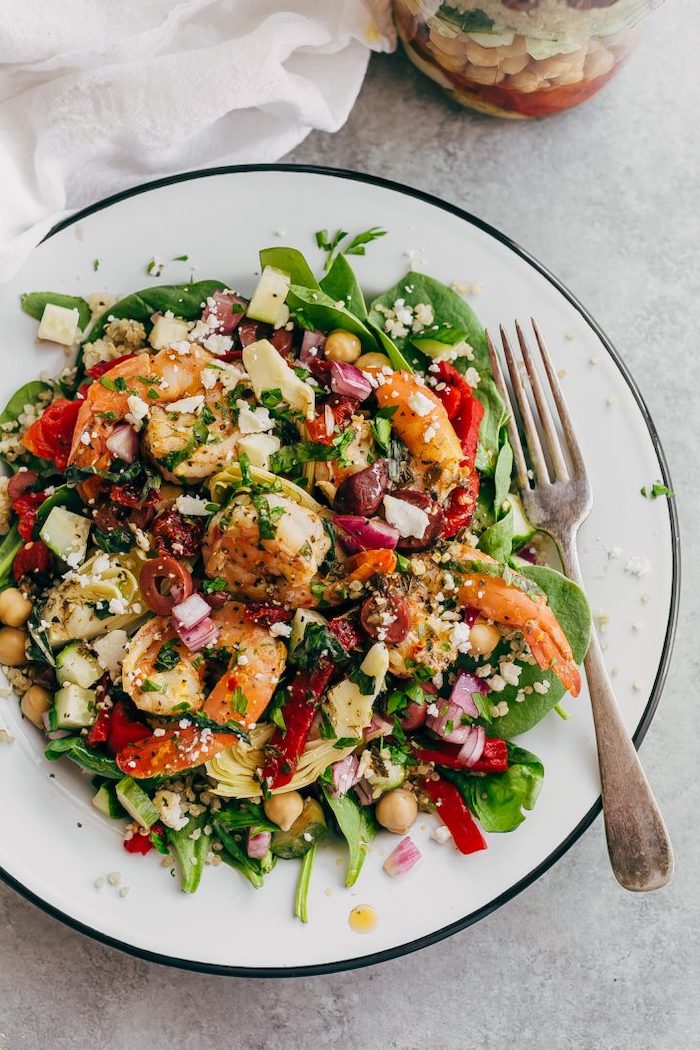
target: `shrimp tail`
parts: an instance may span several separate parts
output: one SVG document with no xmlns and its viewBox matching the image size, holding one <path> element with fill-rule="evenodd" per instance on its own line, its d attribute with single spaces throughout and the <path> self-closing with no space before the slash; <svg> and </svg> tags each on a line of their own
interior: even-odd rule
<svg viewBox="0 0 700 1050">
<path fill-rule="evenodd" d="M 530 620 L 523 626 L 523 635 L 540 669 L 551 669 L 565 688 L 575 697 L 579 695 L 581 687 L 581 676 L 578 668 L 573 658 L 572 652 L 567 640 L 563 637 L 563 642 L 549 633 L 535 620 Z"/>
</svg>

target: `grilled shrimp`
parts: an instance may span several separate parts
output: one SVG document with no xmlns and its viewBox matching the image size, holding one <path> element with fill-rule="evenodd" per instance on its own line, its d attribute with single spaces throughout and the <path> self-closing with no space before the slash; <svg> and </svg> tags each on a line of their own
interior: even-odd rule
<svg viewBox="0 0 700 1050">
<path fill-rule="evenodd" d="M 155 715 L 169 715 L 182 711 L 200 711 L 212 720 L 221 723 L 233 720 L 248 724 L 255 722 L 267 706 L 283 670 L 286 659 L 286 647 L 266 629 L 245 619 L 244 606 L 230 601 L 222 608 L 213 612 L 210 616 L 220 629 L 217 641 L 205 652 L 206 660 L 186 648 L 172 628 L 169 618 L 157 617 L 145 624 L 132 639 L 123 667 L 123 686 L 139 709 Z M 211 690 L 207 694 L 207 662 L 225 666 Z M 159 656 L 165 648 L 169 658 L 159 663 Z"/>
<path fill-rule="evenodd" d="M 374 373 L 379 384 L 375 391 L 379 408 L 397 408 L 391 418 L 392 428 L 407 447 L 412 458 L 416 479 L 425 491 L 437 498 L 444 497 L 460 481 L 460 465 L 463 455 L 460 442 L 444 407 L 438 397 L 426 386 L 418 382 L 414 376 L 404 372 L 394 372 L 388 375 L 383 371 Z"/>
<path fill-rule="evenodd" d="M 78 415 L 70 456 L 70 464 L 107 469 L 113 456 L 106 444 L 115 427 L 125 420 L 140 420 L 144 427 L 144 448 L 168 480 L 196 481 L 208 477 L 234 456 L 241 436 L 227 405 L 225 389 L 244 376 L 235 367 L 223 364 L 203 348 L 192 344 L 186 354 L 167 347 L 153 356 L 144 353 L 118 364 L 90 386 Z M 208 413 L 206 441 L 199 440 L 196 427 L 206 406 Z M 196 399 L 181 407 L 180 402 Z"/>
<path fill-rule="evenodd" d="M 269 492 L 252 495 L 240 493 L 212 518 L 205 536 L 203 554 L 206 572 L 211 577 L 221 577 L 226 581 L 230 593 L 237 598 L 254 601 L 275 600 L 293 606 L 311 607 L 317 604 L 319 599 L 312 593 L 311 584 L 316 582 L 321 566 L 331 547 L 331 541 L 324 527 L 322 516 L 282 494 Z"/>
<path fill-rule="evenodd" d="M 433 676 L 446 671 L 457 655 L 452 640 L 454 624 L 441 618 L 431 609 L 428 595 L 421 588 L 410 591 L 405 597 L 406 608 L 410 618 L 410 627 L 405 637 L 399 642 L 387 645 L 389 652 L 389 670 L 398 677 L 414 677 L 416 665 L 430 670 Z"/>
</svg>

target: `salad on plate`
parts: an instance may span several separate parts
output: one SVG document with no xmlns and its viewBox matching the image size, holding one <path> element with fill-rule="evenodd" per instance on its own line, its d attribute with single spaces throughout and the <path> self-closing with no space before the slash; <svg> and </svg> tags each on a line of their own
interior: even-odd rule
<svg viewBox="0 0 700 1050">
<path fill-rule="evenodd" d="M 535 804 L 545 773 L 539 757 L 513 741 L 580 689 L 579 665 L 587 648 L 591 620 L 586 598 L 574 584 L 543 562 L 542 545 L 511 486 L 513 456 L 506 437 L 506 410 L 489 370 L 484 331 L 464 298 L 432 277 L 411 271 L 385 293 L 366 298 L 347 259 L 384 231 L 374 229 L 348 242 L 319 230 L 316 241 L 328 254 L 323 275 L 317 279 L 300 250 L 277 246 L 260 252 L 261 276 L 249 299 L 218 280 L 149 287 L 117 300 L 36 291 L 23 296 L 22 308 L 39 321 L 38 336 L 78 350 L 73 363 L 56 379 L 33 379 L 13 395 L 0 418 L 0 453 L 9 470 L 0 483 L 0 662 L 28 720 L 46 734 L 46 760 L 70 760 L 87 773 L 97 809 L 122 825 L 128 853 L 171 855 L 180 865 L 182 890 L 195 892 L 205 867 L 228 864 L 258 888 L 277 861 L 301 861 L 294 913 L 306 921 L 308 887 L 317 846 L 333 833 L 347 841 L 347 886 L 355 884 L 374 835 L 384 830 L 397 839 L 383 866 L 388 876 L 403 877 L 416 863 L 439 863 L 446 849 L 467 855 L 487 848 L 486 834 L 515 830 Z M 410 833 L 420 811 L 436 815 L 429 855 L 424 857 Z"/>
</svg>

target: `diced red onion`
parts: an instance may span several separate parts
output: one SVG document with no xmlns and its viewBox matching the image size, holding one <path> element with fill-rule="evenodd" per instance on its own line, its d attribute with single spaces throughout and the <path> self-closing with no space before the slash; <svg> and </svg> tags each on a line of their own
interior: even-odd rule
<svg viewBox="0 0 700 1050">
<path fill-rule="evenodd" d="M 335 393 L 362 401 L 366 399 L 372 392 L 372 386 L 359 369 L 353 365 L 348 363 L 333 361 L 331 365 L 331 378 L 330 382 L 331 388 Z"/>
<path fill-rule="evenodd" d="M 481 685 L 481 680 L 470 674 L 463 672 L 458 676 L 451 693 L 450 700 L 451 704 L 458 706 L 467 714 L 475 718 L 478 717 L 479 712 L 474 702 L 472 694 L 476 691 L 483 692 Z"/>
<path fill-rule="evenodd" d="M 189 651 L 193 652 L 197 652 L 212 645 L 218 638 L 220 630 L 219 628 L 210 617 L 206 617 L 193 627 L 188 629 L 181 628 L 175 623 L 176 632 Z"/>
<path fill-rule="evenodd" d="M 131 425 L 127 424 L 121 424 L 116 426 L 105 442 L 107 448 L 115 457 L 120 459 L 127 463 L 132 463 L 136 457 L 138 446 L 137 434 Z"/>
<path fill-rule="evenodd" d="M 482 754 L 484 749 L 486 736 L 483 726 L 474 726 L 467 727 L 470 731 L 470 736 L 460 749 L 458 757 L 460 762 L 464 764 L 466 768 L 470 768 L 478 761 Z"/>
<path fill-rule="evenodd" d="M 334 787 L 333 797 L 337 798 L 348 793 L 348 792 L 356 783 L 358 767 L 359 763 L 357 758 L 353 753 L 342 760 L 333 764 L 332 769 L 332 775 Z"/>
<path fill-rule="evenodd" d="M 363 806 L 372 804 L 373 800 L 371 788 L 366 780 L 363 778 L 354 785 L 354 789 L 360 802 Z"/>
<path fill-rule="evenodd" d="M 210 614 L 211 608 L 201 595 L 193 593 L 181 603 L 174 606 L 172 610 L 172 615 L 176 623 L 178 628 L 186 630 L 190 629 L 196 626 Z"/>
<path fill-rule="evenodd" d="M 438 708 L 439 713 L 435 715 L 428 713 L 426 719 L 426 726 L 448 743 L 464 744 L 470 735 L 471 726 L 461 724 L 461 720 L 465 712 L 462 707 L 438 697 L 434 702 Z"/>
<path fill-rule="evenodd" d="M 229 336 L 240 323 L 245 315 L 245 309 L 248 301 L 233 293 L 216 290 L 211 298 L 215 301 L 213 307 L 207 305 L 202 318 L 211 326 L 214 320 L 216 323 L 216 331 Z M 235 310 L 234 307 L 241 307 Z"/>
<path fill-rule="evenodd" d="M 517 552 L 517 556 L 527 562 L 535 565 L 539 564 L 538 550 L 531 546 L 523 547 Z"/>
<path fill-rule="evenodd" d="M 366 742 L 377 738 L 381 736 L 389 735 L 393 729 L 393 725 L 378 714 L 374 714 L 370 723 L 363 731 L 363 738 Z"/>
<path fill-rule="evenodd" d="M 334 515 L 334 522 L 341 531 L 340 539 L 349 551 L 354 552 L 379 549 L 395 549 L 400 535 L 398 530 L 381 519 L 377 518 L 370 519 L 356 515 Z"/>
<path fill-rule="evenodd" d="M 246 852 L 249 858 L 261 860 L 265 857 L 270 847 L 271 839 L 271 833 L 267 831 L 256 833 L 252 833 L 252 829 L 248 828 L 248 832 Z"/>
<path fill-rule="evenodd" d="M 405 836 L 386 859 L 383 866 L 385 872 L 392 877 L 406 875 L 422 858 L 422 853 L 414 841 L 410 836 Z"/>
<path fill-rule="evenodd" d="M 325 334 L 317 330 L 305 330 L 303 335 L 299 358 L 300 364 L 306 364 L 318 356 L 324 345 L 326 338 Z"/>
</svg>

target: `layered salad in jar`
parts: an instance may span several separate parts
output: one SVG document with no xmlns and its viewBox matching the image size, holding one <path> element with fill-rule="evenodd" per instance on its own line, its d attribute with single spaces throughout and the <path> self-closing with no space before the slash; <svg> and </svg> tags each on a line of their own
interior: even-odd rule
<svg viewBox="0 0 700 1050">
<path fill-rule="evenodd" d="M 449 0 L 395 0 L 396 25 L 410 59 L 464 105 L 491 114 L 518 118 L 548 115 L 576 106 L 600 90 L 616 72 L 638 39 L 641 19 L 661 0 Z"/>
</svg>

